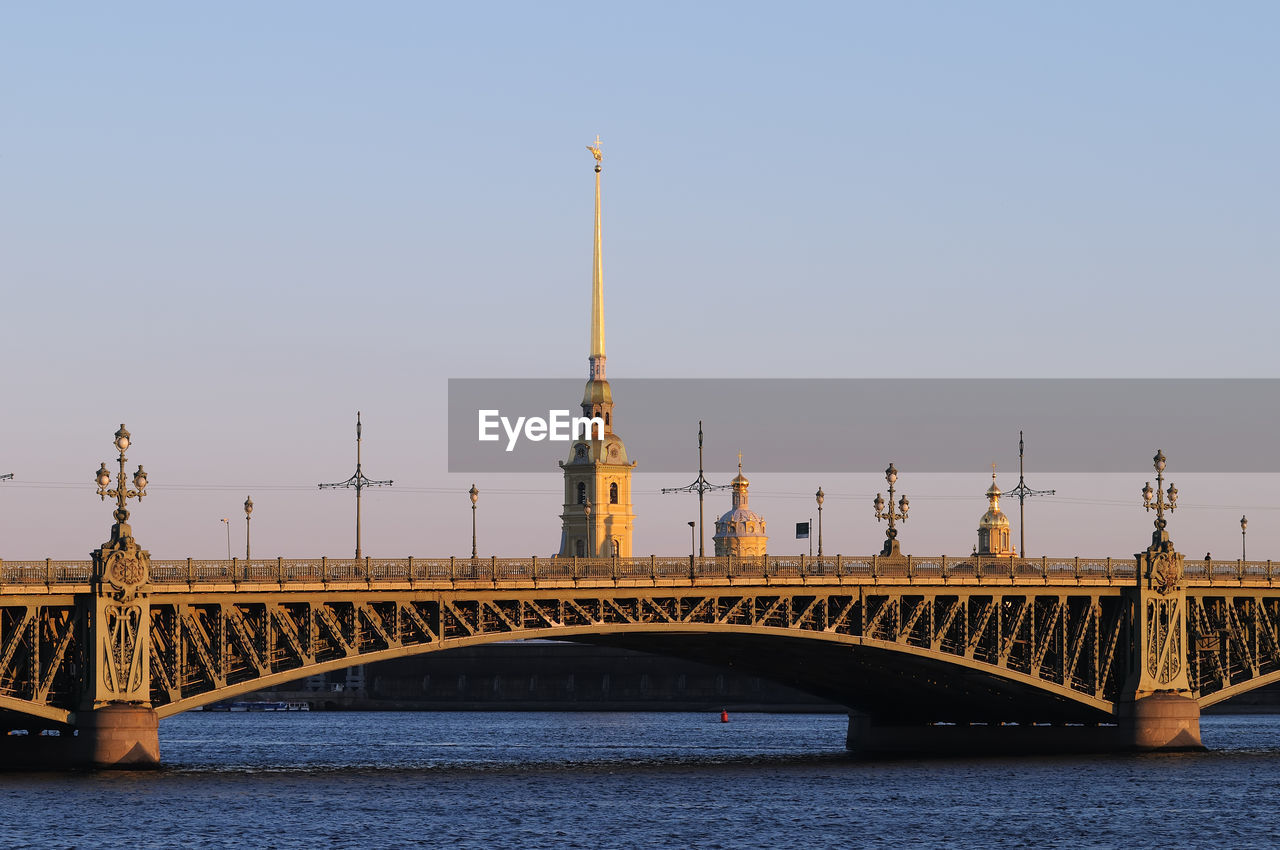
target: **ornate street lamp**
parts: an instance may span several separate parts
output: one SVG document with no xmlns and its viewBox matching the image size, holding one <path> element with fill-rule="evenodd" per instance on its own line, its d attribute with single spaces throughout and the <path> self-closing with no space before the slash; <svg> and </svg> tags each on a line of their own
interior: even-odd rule
<svg viewBox="0 0 1280 850">
<path fill-rule="evenodd" d="M 693 521 L 688 521 L 688 524 L 691 530 L 691 559 L 695 556 L 696 550 L 696 544 L 695 531 L 696 523 Z"/>
<path fill-rule="evenodd" d="M 1161 549 L 1170 548 L 1168 534 L 1166 530 L 1167 522 L 1164 518 L 1165 511 L 1175 511 L 1178 491 L 1172 481 L 1167 491 L 1163 491 L 1163 474 L 1167 459 L 1159 449 L 1153 459 L 1153 465 L 1157 473 L 1157 487 L 1153 490 L 1148 480 L 1142 491 L 1144 508 L 1149 511 L 1154 508 L 1157 513 L 1152 541 L 1152 546 Z"/>
<path fill-rule="evenodd" d="M 885 478 L 889 486 L 888 511 L 884 510 L 887 505 L 879 492 L 873 502 L 875 509 L 877 522 L 883 519 L 888 519 L 888 527 L 886 533 L 887 538 L 880 555 L 890 557 L 897 557 L 901 556 L 895 525 L 895 520 L 906 521 L 909 508 L 909 501 L 905 495 L 901 497 L 898 503 L 898 510 L 895 514 L 893 501 L 898 473 L 892 462 L 885 472 Z"/>
<path fill-rule="evenodd" d="M 142 501 L 149 478 L 140 464 L 132 479 L 133 488 L 128 487 L 129 481 L 125 471 L 126 451 L 131 444 L 130 434 L 122 423 L 115 435 L 114 444 L 118 451 L 119 468 L 115 487 L 111 488 L 112 476 L 104 461 L 94 475 L 98 494 L 104 502 L 108 496 L 116 500 L 111 539 L 92 554 L 96 579 L 109 581 L 123 597 L 130 597 L 147 579 L 149 574 L 149 553 L 141 549 L 133 538 L 128 519 L 127 500 L 133 498 Z"/>
<path fill-rule="evenodd" d="M 95 475 L 96 482 L 98 486 L 97 493 L 104 502 L 108 496 L 116 499 L 117 507 L 113 514 L 117 524 L 125 523 L 129 515 L 126 506 L 127 499 L 136 498 L 140 501 L 144 496 L 148 477 L 140 464 L 133 477 L 134 489 L 128 489 L 125 466 L 127 460 L 125 453 L 131 443 L 130 436 L 123 423 L 115 435 L 114 444 L 119 453 L 119 469 L 116 488 L 107 489 L 111 483 L 111 474 L 103 461 Z M 129 528 L 120 529 L 113 529 L 113 540 L 118 530 L 122 530 L 127 534 Z"/>
<path fill-rule="evenodd" d="M 247 496 L 244 503 L 244 507 L 246 522 L 246 561 L 250 560 L 251 556 L 250 518 L 253 508 L 253 504 L 251 497 Z"/>
<path fill-rule="evenodd" d="M 226 530 L 227 552 L 227 560 L 230 561 L 232 557 L 231 552 L 230 527 L 230 518 L 221 518 L 221 522 L 223 523 Z"/>
<path fill-rule="evenodd" d="M 815 496 L 817 504 L 818 514 L 818 556 L 822 557 L 823 553 L 822 530 L 822 509 L 824 498 L 823 490 L 819 487 Z"/>
<path fill-rule="evenodd" d="M 1246 553 L 1246 540 L 1247 516 L 1242 515 L 1240 522 L 1242 537 L 1242 556 L 1241 560 L 1243 561 L 1247 560 Z"/>
<path fill-rule="evenodd" d="M 469 496 L 472 504 L 473 520 L 473 530 L 472 551 L 471 556 L 473 560 L 477 558 L 476 516 L 477 504 L 479 492 L 474 483 L 469 490 Z"/>
<path fill-rule="evenodd" d="M 587 551 L 588 557 L 594 557 L 594 551 L 592 547 L 592 527 L 591 523 L 592 507 L 589 497 L 584 503 L 584 512 L 587 522 Z"/>
</svg>

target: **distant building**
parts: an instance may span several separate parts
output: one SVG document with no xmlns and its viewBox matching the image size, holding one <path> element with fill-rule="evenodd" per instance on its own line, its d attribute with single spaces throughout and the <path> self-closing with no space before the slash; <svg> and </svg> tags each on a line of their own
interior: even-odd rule
<svg viewBox="0 0 1280 850">
<path fill-rule="evenodd" d="M 602 432 L 594 430 L 572 443 L 568 460 L 560 462 L 564 474 L 565 490 L 559 556 L 632 557 L 633 513 L 631 498 L 631 475 L 636 463 L 628 461 L 625 445 L 613 429 L 613 399 L 605 371 L 605 356 L 600 187 L 601 157 L 598 142 L 591 149 L 596 159 L 593 288 L 589 364 L 590 372 L 581 403 L 582 416 L 601 420 Z"/>
<path fill-rule="evenodd" d="M 766 524 L 763 517 L 748 508 L 748 496 L 749 482 L 742 473 L 741 455 L 739 455 L 739 473 L 732 481 L 732 509 L 720 517 L 715 524 L 715 534 L 713 538 L 716 556 L 761 556 L 767 553 Z"/>
<path fill-rule="evenodd" d="M 978 529 L 977 553 L 981 555 L 996 556 L 1010 556 L 1018 554 L 1011 544 L 1010 535 L 1010 524 L 1008 518 L 999 508 L 999 498 L 1002 493 L 995 482 L 996 474 L 993 468 L 992 482 L 986 494 L 990 503 L 987 512 L 982 516 Z"/>
</svg>

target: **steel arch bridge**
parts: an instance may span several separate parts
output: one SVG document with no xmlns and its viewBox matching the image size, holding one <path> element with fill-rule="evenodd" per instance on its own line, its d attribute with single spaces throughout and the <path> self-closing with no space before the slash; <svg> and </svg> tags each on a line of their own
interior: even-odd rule
<svg viewBox="0 0 1280 850">
<path fill-rule="evenodd" d="M 478 559 L 154 561 L 126 594 L 88 561 L 0 562 L 0 707 L 11 728 L 95 729 L 85 718 L 108 707 L 134 706 L 161 718 L 250 691 L 353 664 L 502 640 L 550 638 L 606 643 L 724 664 L 774 678 L 878 718 L 917 723 L 1109 724 L 1143 694 L 1178 693 L 1198 709 L 1280 679 L 1280 596 L 1271 562 L 1183 561 L 1177 588 L 1159 587 L 1139 558 L 790 558 Z"/>
</svg>

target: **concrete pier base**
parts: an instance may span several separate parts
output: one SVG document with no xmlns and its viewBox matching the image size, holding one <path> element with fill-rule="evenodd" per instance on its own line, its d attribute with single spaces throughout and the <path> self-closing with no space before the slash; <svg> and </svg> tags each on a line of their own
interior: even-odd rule
<svg viewBox="0 0 1280 850">
<path fill-rule="evenodd" d="M 1200 712 L 1198 702 L 1190 697 L 1174 694 L 1156 694 L 1120 704 L 1119 719 L 1121 728 L 1127 729 L 1129 748 L 1137 750 L 1203 750 L 1199 724 Z"/>
<path fill-rule="evenodd" d="M 131 705 L 110 705 L 93 711 L 77 713 L 77 759 L 83 766 L 101 768 L 145 769 L 158 767 L 160 758 L 158 736 L 158 719 L 154 709 Z"/>
<path fill-rule="evenodd" d="M 59 734 L 42 734 L 38 724 L 25 735 L 9 735 L 0 737 L 0 769 L 17 770 L 61 770 L 79 768 L 120 769 L 151 769 L 159 766 L 158 720 L 154 709 L 131 705 L 114 705 L 76 714 L 76 727 L 58 729 Z"/>
<path fill-rule="evenodd" d="M 863 715 L 850 715 L 846 746 L 852 755 L 863 758 L 912 758 L 1102 753 L 1134 751 L 1195 751 L 1204 749 L 1200 736 L 1198 703 L 1186 697 L 1157 695 L 1123 705 L 1115 723 L 1093 724 L 883 724 Z"/>
</svg>

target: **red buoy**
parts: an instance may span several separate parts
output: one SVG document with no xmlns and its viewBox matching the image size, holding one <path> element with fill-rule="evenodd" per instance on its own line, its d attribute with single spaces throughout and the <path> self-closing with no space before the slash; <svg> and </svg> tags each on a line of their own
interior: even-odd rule
<svg viewBox="0 0 1280 850">
<path fill-rule="evenodd" d="M 729 722 L 729 718 L 728 714 L 727 709 L 722 709 L 721 716 L 721 722 L 725 723 Z"/>
</svg>

